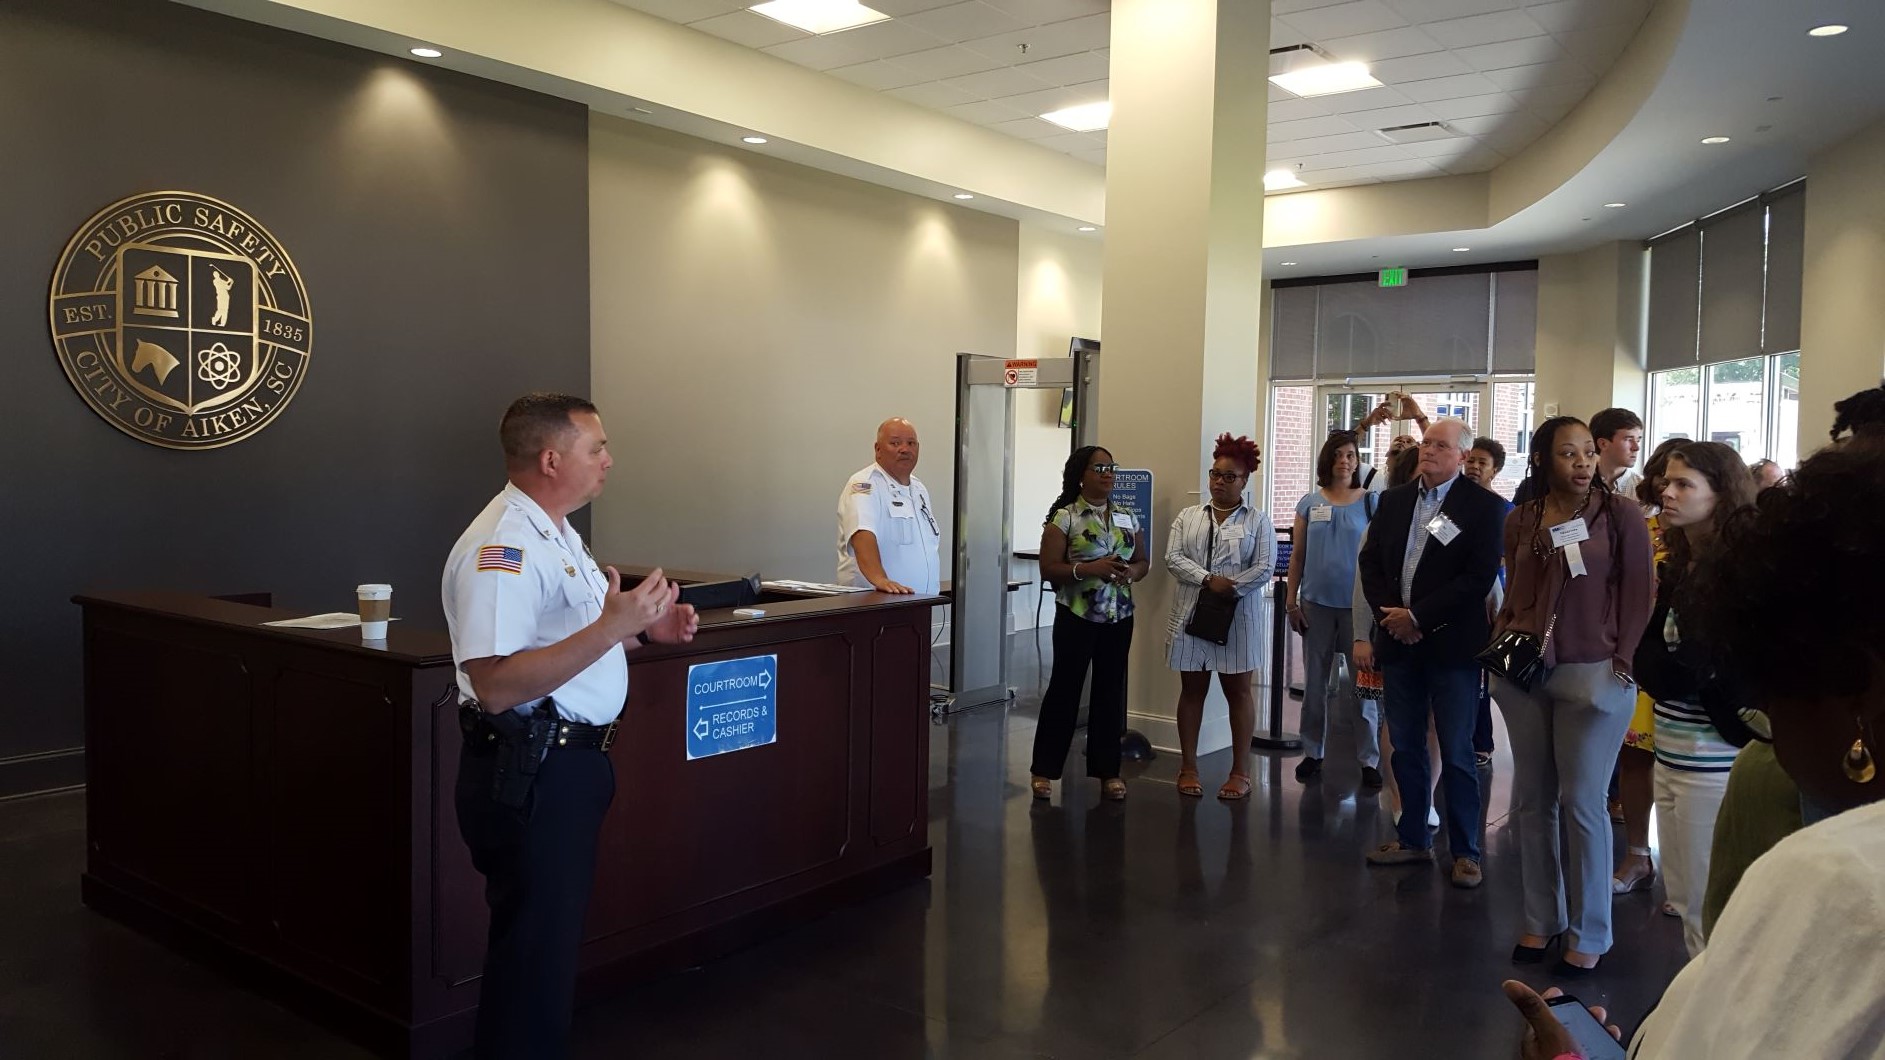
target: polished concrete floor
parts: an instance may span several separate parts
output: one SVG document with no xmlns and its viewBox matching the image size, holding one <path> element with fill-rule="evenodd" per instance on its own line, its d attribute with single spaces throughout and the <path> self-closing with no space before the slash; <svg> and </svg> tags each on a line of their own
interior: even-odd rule
<svg viewBox="0 0 1885 1060">
<path fill-rule="evenodd" d="M 1177 797 L 1174 754 L 1128 768 L 1132 796 L 1123 804 L 1101 803 L 1095 783 L 1076 779 L 1045 804 L 1028 797 L 1027 762 L 1042 676 L 1030 633 L 1013 650 L 1016 702 L 941 719 L 932 735 L 931 836 L 936 862 L 932 880 L 823 918 L 715 963 L 657 981 L 577 1014 L 578 1054 L 584 1057 L 1197 1058 L 1515 1057 L 1520 1026 L 1497 986 L 1507 976 L 1548 986 L 1548 973 L 1507 963 L 1518 919 L 1517 858 L 1506 818 L 1509 764 L 1502 748 L 1488 777 L 1486 885 L 1473 893 L 1451 889 L 1439 867 L 1369 869 L 1360 855 L 1387 837 L 1387 810 L 1374 794 L 1358 794 L 1348 732 L 1338 730 L 1325 778 L 1306 786 L 1292 779 L 1293 759 L 1258 759 L 1256 793 L 1243 805 Z M 0 1057 L 341 1058 L 368 1054 L 244 987 L 82 907 L 77 897 L 84 842 L 83 795 L 71 793 L 0 804 Z M 1581 999 L 1607 1005 L 1629 1031 L 1683 962 L 1679 923 L 1656 913 L 1657 896 L 1639 893 L 1617 900 L 1618 942 L 1597 976 L 1574 986 Z M 1227 751 L 1202 762 L 1210 791 L 1227 769 Z"/>
</svg>

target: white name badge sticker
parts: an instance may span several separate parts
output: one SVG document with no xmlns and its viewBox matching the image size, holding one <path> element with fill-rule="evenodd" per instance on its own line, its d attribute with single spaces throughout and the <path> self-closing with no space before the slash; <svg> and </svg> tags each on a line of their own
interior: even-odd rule
<svg viewBox="0 0 1885 1060">
<path fill-rule="evenodd" d="M 1240 540 L 1245 537 L 1245 528 L 1241 524 L 1235 525 L 1220 526 L 1218 531 L 1220 538 L 1227 541 Z"/>
<path fill-rule="evenodd" d="M 1563 553 L 1566 559 L 1568 569 L 1572 579 L 1588 574 L 1586 566 L 1581 556 L 1581 549 L 1578 543 L 1573 542 L 1565 546 Z"/>
<path fill-rule="evenodd" d="M 1132 519 L 1130 515 L 1125 513 L 1114 513 L 1112 516 L 1112 521 L 1114 525 L 1123 529 L 1130 529 L 1132 525 Z"/>
<path fill-rule="evenodd" d="M 1328 505 L 1311 506 L 1309 514 L 1311 523 L 1325 523 L 1332 521 L 1332 506 Z"/>
<path fill-rule="evenodd" d="M 1430 536 L 1443 546 L 1447 545 L 1459 535 L 1461 531 L 1457 526 L 1448 516 L 1442 514 L 1434 517 L 1425 527 Z"/>
<path fill-rule="evenodd" d="M 1562 548 L 1589 540 L 1590 534 L 1586 521 L 1580 517 L 1551 527 L 1550 534 L 1554 547 Z"/>
</svg>

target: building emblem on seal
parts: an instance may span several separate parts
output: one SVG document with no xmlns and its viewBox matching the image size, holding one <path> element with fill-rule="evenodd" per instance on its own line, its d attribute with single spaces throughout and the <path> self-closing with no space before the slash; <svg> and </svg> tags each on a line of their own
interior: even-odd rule
<svg viewBox="0 0 1885 1060">
<path fill-rule="evenodd" d="M 66 246 L 53 275 L 50 302 L 51 335 L 63 370 L 85 401 L 113 427 L 150 444 L 179 449 L 213 449 L 249 438 L 271 423 L 294 397 L 308 369 L 312 328 L 306 288 L 287 253 L 273 235 L 237 207 L 196 193 L 168 191 L 137 195 L 107 206 L 84 223 Z"/>
</svg>

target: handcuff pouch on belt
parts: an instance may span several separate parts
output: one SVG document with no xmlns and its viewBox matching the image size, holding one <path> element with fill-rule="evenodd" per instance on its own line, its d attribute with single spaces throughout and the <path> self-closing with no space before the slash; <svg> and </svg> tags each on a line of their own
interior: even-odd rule
<svg viewBox="0 0 1885 1060">
<path fill-rule="evenodd" d="M 496 760 L 492 769 L 491 796 L 497 804 L 520 810 L 527 805 L 530 792 L 559 725 L 554 700 L 547 697 L 526 716 L 514 710 L 487 715 L 475 702 L 466 702 L 460 709 L 460 723 L 468 753 L 494 753 Z"/>
</svg>

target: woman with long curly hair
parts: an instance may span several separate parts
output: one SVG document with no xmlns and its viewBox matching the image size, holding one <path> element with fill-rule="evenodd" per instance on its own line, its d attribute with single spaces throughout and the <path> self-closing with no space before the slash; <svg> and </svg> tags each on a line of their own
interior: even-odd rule
<svg viewBox="0 0 1885 1060">
<path fill-rule="evenodd" d="M 1117 465 L 1109 451 L 1096 445 L 1077 448 L 1063 467 L 1062 488 L 1044 522 L 1040 551 L 1041 575 L 1055 586 L 1052 675 L 1042 701 L 1033 747 L 1031 789 L 1035 799 L 1051 798 L 1053 782 L 1061 777 L 1076 725 L 1081 690 L 1090 666 L 1093 673 L 1086 754 L 1087 774 L 1101 781 L 1103 797 L 1114 802 L 1126 798 L 1126 785 L 1120 777 L 1120 740 L 1125 730 L 1125 675 L 1133 627 L 1132 584 L 1145 576 L 1149 568 L 1143 531 L 1131 512 L 1115 508 L 1111 498 Z"/>
<path fill-rule="evenodd" d="M 1251 439 L 1220 434 L 1208 473 L 1207 503 L 1183 509 L 1172 522 L 1164 560 L 1177 583 L 1168 624 L 1168 665 L 1180 674 L 1181 690 L 1176 712 L 1182 758 L 1177 787 L 1180 794 L 1200 798 L 1204 792 L 1197 770 L 1197 748 L 1211 672 L 1216 672 L 1228 703 L 1233 757 L 1229 775 L 1216 794 L 1222 800 L 1248 798 L 1253 786 L 1249 771 L 1250 744 L 1255 728 L 1253 678 L 1264 632 L 1255 607 L 1242 601 L 1269 581 L 1274 565 L 1275 533 L 1268 513 L 1247 504 L 1243 491 L 1261 463 L 1260 450 Z M 1233 604 L 1234 616 L 1225 644 L 1194 636 L 1186 630 L 1201 598 L 1209 594 Z"/>
</svg>

